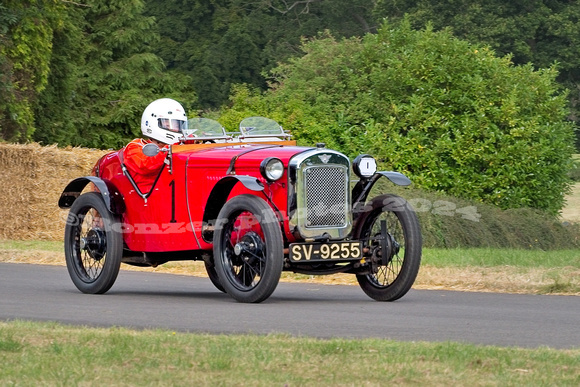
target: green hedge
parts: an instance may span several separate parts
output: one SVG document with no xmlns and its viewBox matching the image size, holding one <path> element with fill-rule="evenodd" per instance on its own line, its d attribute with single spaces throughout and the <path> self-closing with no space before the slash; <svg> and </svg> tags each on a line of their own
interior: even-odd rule
<svg viewBox="0 0 580 387">
<path fill-rule="evenodd" d="M 370 195 L 375 196 L 383 192 L 392 192 L 404 197 L 414 206 L 421 225 L 425 247 L 449 248 L 462 247 L 481 247 L 554 250 L 580 248 L 580 224 L 571 224 L 567 222 L 561 222 L 559 218 L 540 210 L 525 208 L 503 210 L 494 206 L 413 188 L 394 187 L 393 184 L 380 182 Z"/>
<path fill-rule="evenodd" d="M 514 66 L 509 57 L 499 58 L 488 48 L 473 45 L 453 37 L 449 31 L 435 32 L 430 29 L 415 31 L 405 22 L 395 29 L 385 23 L 376 34 L 338 41 L 329 35 L 304 43 L 304 55 L 273 70 L 271 91 L 262 95 L 241 87 L 236 88 L 231 106 L 221 112 L 225 124 L 247 114 L 263 114 L 278 120 L 304 145 L 321 141 L 352 156 L 368 152 L 378 158 L 383 168 L 405 172 L 420 188 L 483 202 L 505 208 L 534 208 L 557 214 L 564 204 L 564 197 L 571 183 L 568 173 L 571 168 L 574 149 L 574 125 L 566 121 L 567 107 L 566 94 L 555 81 L 558 72 L 553 68 L 536 70 L 531 65 Z"/>
</svg>

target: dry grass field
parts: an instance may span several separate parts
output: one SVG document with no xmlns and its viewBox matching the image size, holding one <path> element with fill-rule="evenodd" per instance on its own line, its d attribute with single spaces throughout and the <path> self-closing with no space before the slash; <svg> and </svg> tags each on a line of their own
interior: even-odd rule
<svg viewBox="0 0 580 387">
<path fill-rule="evenodd" d="M 567 201 L 566 205 L 562 211 L 561 214 L 563 220 L 574 223 L 580 223 L 580 182 L 577 182 L 572 188 L 571 193 L 566 197 Z M 572 174 L 576 174 L 576 181 L 578 181 L 578 171 L 580 168 L 580 154 L 574 155 L 576 168 Z"/>
<path fill-rule="evenodd" d="M 580 223 L 580 182 L 574 185 L 571 194 L 567 196 L 567 201 L 566 205 L 561 214 L 563 220 L 566 221 L 576 223 Z"/>
</svg>

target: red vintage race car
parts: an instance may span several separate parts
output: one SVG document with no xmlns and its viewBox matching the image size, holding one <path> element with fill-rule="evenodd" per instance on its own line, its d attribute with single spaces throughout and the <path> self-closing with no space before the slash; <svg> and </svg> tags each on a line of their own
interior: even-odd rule
<svg viewBox="0 0 580 387">
<path fill-rule="evenodd" d="M 69 210 L 65 232 L 65 251 L 67 267 L 72 280 L 80 291 L 93 294 L 104 293 L 115 283 L 121 263 L 152 267 L 175 260 L 203 260 L 210 280 L 217 288 L 241 302 L 262 302 L 274 292 L 283 271 L 315 275 L 350 273 L 355 275 L 363 291 L 374 300 L 393 301 L 406 294 L 414 282 L 420 266 L 422 246 L 420 228 L 415 212 L 403 198 L 387 193 L 368 200 L 369 192 L 379 178 L 384 177 L 398 185 L 410 185 L 410 180 L 398 172 L 378 171 L 373 157 L 361 154 L 351 163 L 348 157 L 321 144 L 314 147 L 298 147 L 275 121 L 261 117 L 251 117 L 240 122 L 240 132 L 230 136 L 218 122 L 207 119 L 191 119 L 181 141 L 168 148 L 166 162 L 160 169 L 153 187 L 142 193 L 124 164 L 121 151 L 110 152 L 97 162 L 91 176 L 80 177 L 68 183 L 59 200 L 59 207 Z M 161 151 L 155 144 L 147 144 L 142 151 L 152 157 Z M 351 167 L 358 180 L 351 185 Z"/>
</svg>

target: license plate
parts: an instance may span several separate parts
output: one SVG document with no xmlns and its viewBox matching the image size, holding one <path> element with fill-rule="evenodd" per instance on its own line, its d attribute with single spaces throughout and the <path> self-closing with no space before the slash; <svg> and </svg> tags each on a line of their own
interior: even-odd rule
<svg viewBox="0 0 580 387">
<path fill-rule="evenodd" d="M 362 243 L 359 241 L 353 241 L 349 242 L 310 243 L 300 243 L 290 244 L 290 260 L 293 262 L 308 262 L 325 261 L 358 260 L 362 258 Z"/>
</svg>

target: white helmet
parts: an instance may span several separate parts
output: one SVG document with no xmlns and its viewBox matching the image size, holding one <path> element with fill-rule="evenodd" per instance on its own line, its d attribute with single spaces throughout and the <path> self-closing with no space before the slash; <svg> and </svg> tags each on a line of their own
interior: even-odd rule
<svg viewBox="0 0 580 387">
<path fill-rule="evenodd" d="M 141 120 L 141 129 L 144 136 L 151 138 L 166 144 L 175 144 L 183 135 L 182 131 L 187 128 L 188 120 L 184 109 L 180 103 L 172 99 L 167 98 L 163 98 L 151 102 L 144 111 Z"/>
</svg>

